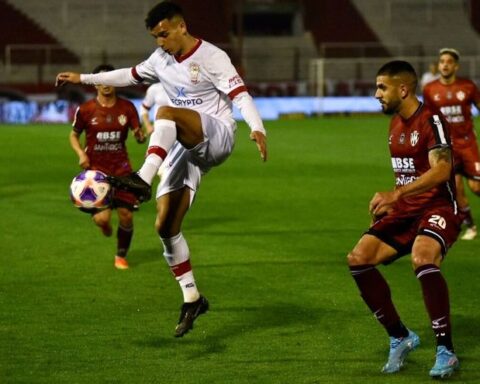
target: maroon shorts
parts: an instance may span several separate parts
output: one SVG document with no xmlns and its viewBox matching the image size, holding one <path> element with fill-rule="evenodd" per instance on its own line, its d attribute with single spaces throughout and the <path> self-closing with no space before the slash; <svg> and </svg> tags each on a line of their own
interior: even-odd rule
<svg viewBox="0 0 480 384">
<path fill-rule="evenodd" d="M 460 217 L 449 207 L 429 208 L 418 215 L 409 215 L 396 211 L 383 217 L 374 223 L 366 233 L 374 236 L 392 247 L 397 251 L 396 255 L 384 264 L 387 264 L 402 256 L 411 253 L 413 244 L 417 235 L 423 235 L 428 236 L 438 241 L 441 246 L 443 256 L 453 244 L 456 240 L 460 231 Z"/>
<path fill-rule="evenodd" d="M 122 190 L 114 189 L 112 199 L 112 208 L 116 208 L 121 207 L 129 209 L 131 211 L 138 210 L 138 201 L 136 197 L 132 193 Z"/>
<path fill-rule="evenodd" d="M 469 179 L 480 180 L 480 156 L 478 146 L 476 141 L 470 141 L 467 145 L 457 146 L 454 149 L 455 172 L 461 174 Z"/>
</svg>

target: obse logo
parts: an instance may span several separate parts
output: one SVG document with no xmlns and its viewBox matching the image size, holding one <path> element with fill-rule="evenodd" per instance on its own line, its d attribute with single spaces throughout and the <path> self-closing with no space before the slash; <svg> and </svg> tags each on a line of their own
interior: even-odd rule
<svg viewBox="0 0 480 384">
<path fill-rule="evenodd" d="M 395 172 L 406 172 L 411 173 L 415 172 L 414 158 L 403 158 L 393 157 L 391 158 L 392 164 L 392 166 Z"/>
</svg>

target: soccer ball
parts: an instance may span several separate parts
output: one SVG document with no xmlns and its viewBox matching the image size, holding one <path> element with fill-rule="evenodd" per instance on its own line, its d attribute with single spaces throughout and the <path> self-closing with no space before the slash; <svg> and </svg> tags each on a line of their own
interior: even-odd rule
<svg viewBox="0 0 480 384">
<path fill-rule="evenodd" d="M 90 210 L 103 209 L 109 207 L 111 200 L 111 187 L 107 180 L 107 175 L 101 171 L 93 170 L 84 170 L 74 178 L 70 186 L 70 197 L 75 206 L 83 210 Z"/>
</svg>

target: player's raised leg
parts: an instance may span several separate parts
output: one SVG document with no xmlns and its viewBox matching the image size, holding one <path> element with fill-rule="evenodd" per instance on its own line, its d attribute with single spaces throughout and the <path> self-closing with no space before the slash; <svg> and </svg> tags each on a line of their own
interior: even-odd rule
<svg viewBox="0 0 480 384">
<path fill-rule="evenodd" d="M 184 304 L 182 306 L 179 320 L 175 330 L 175 337 L 181 337 L 193 328 L 193 324 L 196 318 L 208 310 L 209 304 L 206 298 L 199 293 L 193 273 L 190 261 L 190 254 L 188 245 L 181 231 L 181 225 L 184 217 L 191 203 L 191 191 L 187 186 L 183 188 L 169 193 L 160 197 L 157 203 L 158 214 L 156 224 L 156 228 L 164 247 L 164 256 L 175 278 L 178 282 L 182 291 Z"/>
<path fill-rule="evenodd" d="M 204 139 L 201 119 L 199 113 L 189 109 L 163 106 L 158 109 L 154 126 L 154 130 L 150 137 L 150 139 L 145 160 L 138 172 L 135 172 L 125 177 L 110 178 L 110 181 L 114 186 L 128 190 L 135 194 L 140 201 L 146 201 L 150 199 L 151 195 L 151 184 L 170 149 L 177 139 L 185 148 L 190 149 L 201 143 Z"/>
</svg>

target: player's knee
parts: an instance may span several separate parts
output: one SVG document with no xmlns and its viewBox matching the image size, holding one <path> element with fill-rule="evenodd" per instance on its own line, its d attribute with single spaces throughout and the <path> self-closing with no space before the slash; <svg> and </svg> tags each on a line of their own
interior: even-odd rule
<svg viewBox="0 0 480 384">
<path fill-rule="evenodd" d="M 102 217 L 98 217 L 94 216 L 93 219 L 94 223 L 98 226 L 100 227 L 104 227 L 108 225 L 109 225 L 109 219 L 107 218 Z"/>
<path fill-rule="evenodd" d="M 175 229 L 164 220 L 163 220 L 157 216 L 157 218 L 155 222 L 155 229 L 158 234 L 161 238 L 170 238 L 178 234 L 179 230 Z"/>
<path fill-rule="evenodd" d="M 132 227 L 133 225 L 133 215 L 131 212 L 128 214 L 126 214 L 119 216 L 119 223 L 124 227 Z"/>
<path fill-rule="evenodd" d="M 367 260 L 366 255 L 362 252 L 356 249 L 353 249 L 347 256 L 347 261 L 349 266 L 362 265 L 366 264 L 367 263 L 366 258 Z"/>
<path fill-rule="evenodd" d="M 174 114 L 175 108 L 168 106 L 160 106 L 157 111 L 156 115 L 156 119 L 161 119 L 174 120 Z"/>
<path fill-rule="evenodd" d="M 417 241 L 414 245 L 411 258 L 412 264 L 415 269 L 421 266 L 431 264 L 439 265 L 442 257 L 442 253 L 439 245 L 435 244 L 433 245 L 427 241 L 423 244 Z"/>
<path fill-rule="evenodd" d="M 480 195 L 480 181 L 474 180 L 470 180 L 469 182 L 469 186 L 473 193 L 477 194 L 475 195 Z"/>
</svg>

